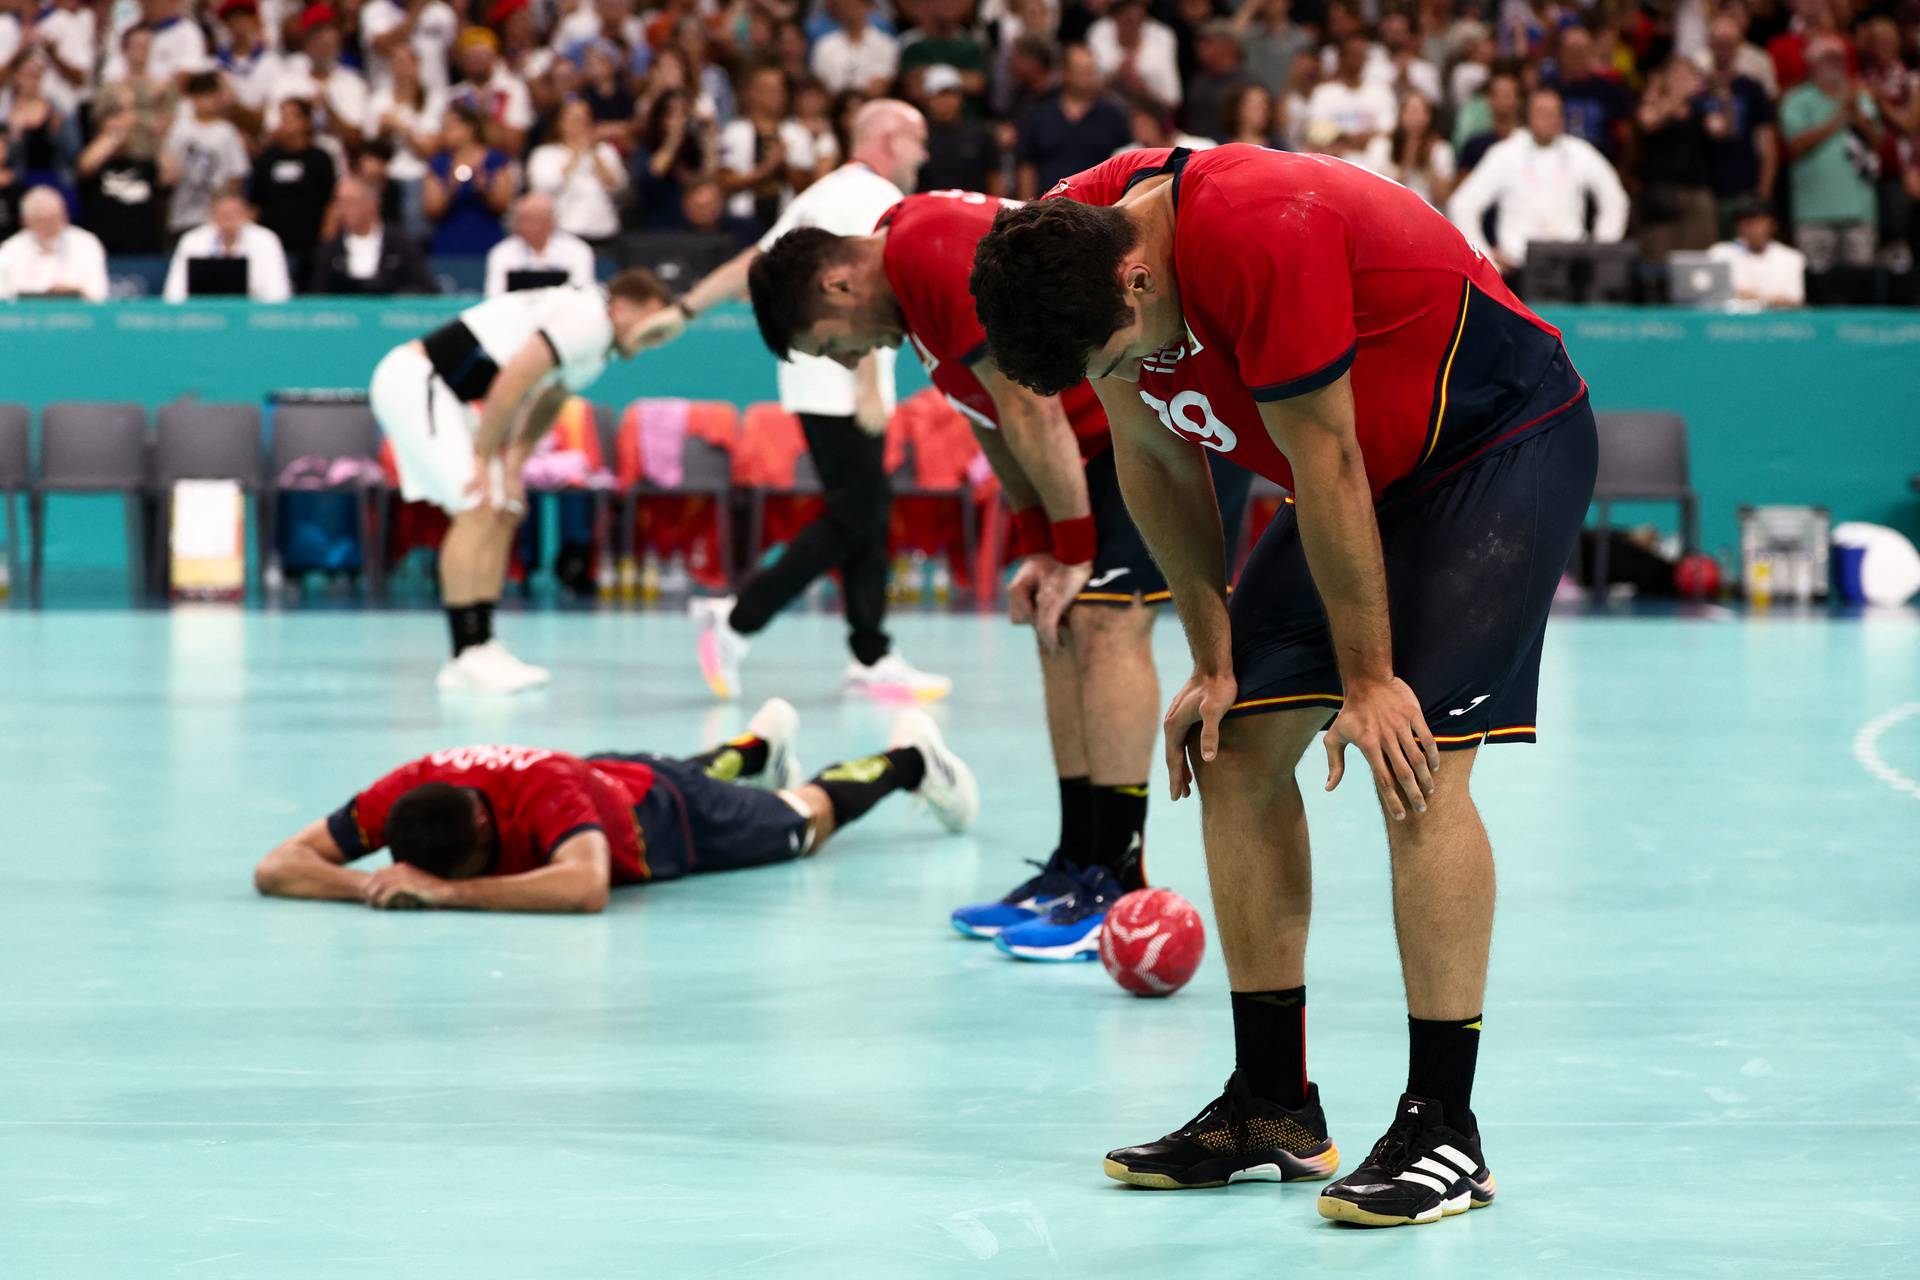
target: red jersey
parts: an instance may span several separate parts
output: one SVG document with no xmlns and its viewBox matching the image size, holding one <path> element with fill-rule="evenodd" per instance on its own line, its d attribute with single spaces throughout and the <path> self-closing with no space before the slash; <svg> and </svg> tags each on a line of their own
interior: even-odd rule
<svg viewBox="0 0 1920 1280">
<path fill-rule="evenodd" d="M 905 318 L 911 341 L 936 388 L 967 417 L 990 430 L 999 427 L 996 405 L 970 367 L 986 356 L 987 337 L 978 319 L 969 283 L 975 251 L 1000 209 L 1018 204 L 970 192 L 944 191 L 909 196 L 883 214 L 875 229 L 887 231 L 883 260 L 884 271 Z M 1085 459 L 1097 456 L 1110 445 L 1110 433 L 1104 410 L 1089 384 L 1083 381 L 1059 397 Z"/>
<path fill-rule="evenodd" d="M 1292 468 L 1267 431 L 1256 406 L 1320 389 L 1351 370 L 1357 435 L 1375 502 L 1408 477 L 1429 478 L 1544 426 L 1585 393 L 1555 330 L 1517 300 L 1493 266 L 1437 211 L 1401 185 L 1334 158 L 1231 145 L 1196 153 L 1158 149 L 1127 153 L 1061 182 L 1046 197 L 1114 205 L 1132 185 L 1161 173 L 1173 173 L 1174 269 L 1188 334 L 1141 365 L 1140 394 L 1169 428 L 1292 490 Z"/>
<path fill-rule="evenodd" d="M 440 751 L 399 767 L 372 784 L 328 818 L 328 828 L 350 861 L 384 847 L 386 818 L 395 802 L 416 786 L 439 781 L 478 792 L 493 822 L 494 858 L 487 875 L 511 875 L 547 866 L 555 849 L 577 833 L 599 830 L 611 846 L 613 884 L 631 884 L 651 878 L 645 859 L 645 843 L 634 810 L 654 787 L 654 771 L 644 763 L 619 759 L 586 760 L 553 751 L 505 746 L 478 746 Z"/>
</svg>

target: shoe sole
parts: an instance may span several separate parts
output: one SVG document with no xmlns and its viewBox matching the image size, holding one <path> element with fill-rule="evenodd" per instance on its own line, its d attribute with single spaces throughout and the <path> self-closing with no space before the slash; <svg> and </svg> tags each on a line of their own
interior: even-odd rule
<svg viewBox="0 0 1920 1280">
<path fill-rule="evenodd" d="M 1156 1190 L 1179 1190 L 1218 1188 L 1241 1182 L 1258 1182 L 1281 1183 L 1326 1181 L 1337 1173 L 1340 1159 L 1337 1147 L 1330 1141 L 1323 1151 L 1306 1156 L 1291 1157 L 1288 1169 L 1271 1163 L 1236 1171 L 1225 1179 L 1197 1182 L 1184 1182 L 1171 1175 L 1134 1170 L 1110 1158 L 1104 1160 L 1103 1171 L 1109 1178 L 1132 1186 Z"/>
<path fill-rule="evenodd" d="M 949 696 L 952 687 L 941 689 L 917 689 L 900 685 L 873 685 L 861 683 L 848 683 L 843 686 L 843 694 L 847 696 L 863 696 L 879 702 L 925 704 L 937 702 Z"/>
<path fill-rule="evenodd" d="M 698 641 L 698 658 L 703 677 L 714 695 L 721 700 L 733 700 L 737 693 L 725 678 L 717 653 L 718 642 L 711 632 L 703 632 Z"/>
<path fill-rule="evenodd" d="M 1445 1202 L 1436 1210 L 1424 1215 L 1413 1217 L 1376 1214 L 1344 1199 L 1323 1195 L 1318 1199 L 1318 1211 L 1322 1217 L 1334 1221 L 1369 1227 L 1391 1227 L 1407 1225 L 1429 1225 L 1448 1217 L 1459 1216 L 1472 1210 L 1489 1206 L 1495 1200 L 1496 1188 L 1491 1177 L 1485 1193 L 1473 1190 L 1455 1200 Z"/>
<path fill-rule="evenodd" d="M 1073 944 L 1070 952 L 1068 947 L 1015 949 L 1001 944 L 1001 939 L 996 936 L 996 948 L 1009 957 L 1018 960 L 1037 963 L 1073 963 L 1090 962 L 1098 959 L 1097 948 L 1090 950 L 1081 949 L 1083 944 Z M 1049 954 L 1068 950 L 1069 954 Z"/>
<path fill-rule="evenodd" d="M 955 930 L 963 936 L 971 939 L 982 940 L 995 940 L 1006 926 L 997 927 L 985 926 L 973 926 L 965 924 L 957 920 L 950 919 L 950 923 Z"/>
</svg>

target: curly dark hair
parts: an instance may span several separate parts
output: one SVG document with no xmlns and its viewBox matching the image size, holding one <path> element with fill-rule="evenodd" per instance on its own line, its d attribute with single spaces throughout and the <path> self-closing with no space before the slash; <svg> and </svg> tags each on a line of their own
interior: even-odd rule
<svg viewBox="0 0 1920 1280">
<path fill-rule="evenodd" d="M 1057 395 L 1085 378 L 1089 354 L 1104 344 L 1130 316 L 1117 271 L 1138 237 L 1124 211 L 1059 199 L 1040 201 L 1000 212 L 977 248 L 970 283 L 978 317 L 987 333 L 990 356 L 1002 374 L 1040 394 Z"/>
<path fill-rule="evenodd" d="M 753 262 L 747 275 L 751 300 L 763 341 L 775 356 L 785 361 L 791 355 L 796 334 L 811 326 L 820 315 L 818 282 L 822 272 L 845 256 L 845 238 L 816 227 L 801 227 L 788 232 Z"/>
<path fill-rule="evenodd" d="M 471 858 L 477 844 L 479 832 L 474 800 L 465 788 L 442 782 L 429 782 L 410 789 L 392 805 L 387 818 L 385 831 L 388 848 L 396 862 L 404 862 L 441 878 L 452 878 Z"/>
</svg>

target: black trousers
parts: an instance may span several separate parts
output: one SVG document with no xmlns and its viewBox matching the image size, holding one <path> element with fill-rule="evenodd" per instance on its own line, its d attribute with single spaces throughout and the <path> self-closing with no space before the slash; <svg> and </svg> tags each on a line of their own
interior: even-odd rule
<svg viewBox="0 0 1920 1280">
<path fill-rule="evenodd" d="M 776 562 L 745 583 L 732 612 L 729 625 L 745 636 L 761 631 L 783 607 L 802 594 L 815 579 L 835 569 L 841 570 L 845 614 L 850 630 L 850 648 L 856 660 L 869 665 L 889 653 L 890 641 L 883 628 L 886 609 L 887 547 L 892 495 L 884 464 L 884 438 L 866 435 L 850 417 L 800 414 L 801 425 L 824 490 L 825 512 L 790 541 Z"/>
</svg>

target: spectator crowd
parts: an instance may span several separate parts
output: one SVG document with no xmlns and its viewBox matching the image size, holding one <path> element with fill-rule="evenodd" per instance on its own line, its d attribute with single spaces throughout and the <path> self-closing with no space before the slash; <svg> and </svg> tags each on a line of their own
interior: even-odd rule
<svg viewBox="0 0 1920 1280">
<path fill-rule="evenodd" d="M 1645 262 L 1692 250 L 1731 264 L 1734 291 L 1757 305 L 1797 303 L 1797 271 L 1853 270 L 1910 278 L 1920 216 L 1920 0 L 998 0 L 0 0 L 0 299 L 39 293 L 104 298 L 111 259 L 172 256 L 163 294 L 180 299 L 220 273 L 188 268 L 205 259 L 242 258 L 247 292 L 264 302 L 299 294 L 436 290 L 435 262 L 482 258 L 489 291 L 518 276 L 582 279 L 641 235 L 749 244 L 799 191 L 842 162 L 851 112 L 877 95 L 915 102 L 931 122 L 922 189 L 965 188 L 1028 199 L 1125 147 L 1243 143 L 1330 154 L 1398 180 L 1447 213 L 1475 245 L 1517 277 L 1533 244 L 1630 239 Z"/>
</svg>

